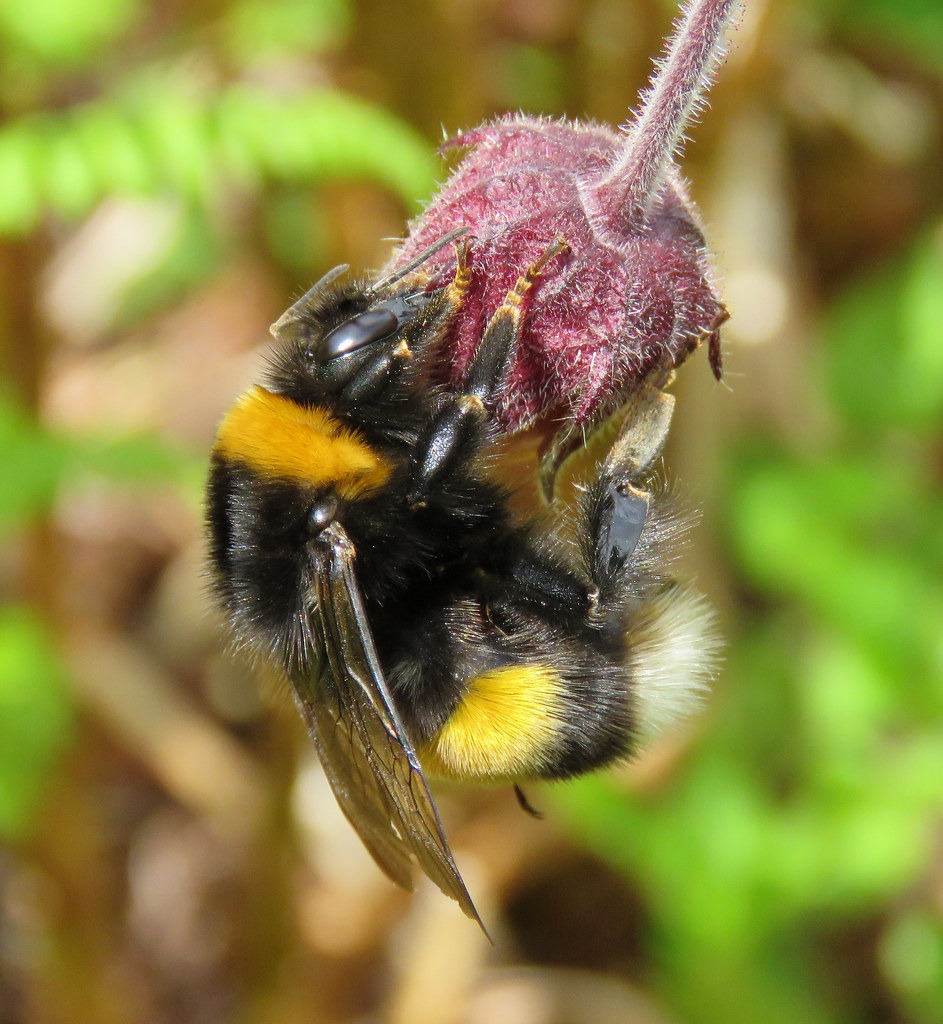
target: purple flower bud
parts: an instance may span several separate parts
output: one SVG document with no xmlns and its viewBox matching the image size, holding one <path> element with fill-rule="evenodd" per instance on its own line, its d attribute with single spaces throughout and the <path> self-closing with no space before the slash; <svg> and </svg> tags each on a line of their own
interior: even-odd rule
<svg viewBox="0 0 943 1024">
<path fill-rule="evenodd" d="M 711 367 L 719 378 L 721 369 L 718 329 L 727 314 L 713 287 L 705 243 L 696 212 L 673 162 L 685 130 L 723 53 L 724 38 L 736 0 L 694 0 L 679 24 L 634 121 L 620 132 L 598 125 L 509 116 L 452 138 L 447 147 L 464 146 L 469 150 L 423 215 L 419 217 L 386 272 L 393 271 L 454 228 L 468 228 L 473 281 L 464 306 L 444 341 L 440 368 L 446 382 L 457 388 L 487 323 L 517 279 L 559 235 L 569 244 L 569 251 L 552 259 L 527 295 L 524 322 L 509 386 L 496 415 L 509 434 L 539 424 L 549 433 L 576 440 L 627 401 L 648 376 L 679 366 L 703 341 L 709 342 Z M 450 280 L 454 256 L 445 248 L 423 266 L 435 288 Z"/>
</svg>

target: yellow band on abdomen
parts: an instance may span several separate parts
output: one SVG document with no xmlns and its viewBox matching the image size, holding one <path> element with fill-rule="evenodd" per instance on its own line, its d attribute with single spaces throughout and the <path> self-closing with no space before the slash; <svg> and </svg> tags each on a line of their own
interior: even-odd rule
<svg viewBox="0 0 943 1024">
<path fill-rule="evenodd" d="M 390 462 L 370 447 L 364 439 L 323 409 L 301 405 L 290 399 L 255 386 L 240 398 L 220 425 L 214 450 L 225 458 L 246 464 L 265 477 L 294 480 L 316 487 L 334 487 L 342 497 L 356 498 L 380 489 L 389 479 L 391 472 Z"/>
<path fill-rule="evenodd" d="M 521 780 L 540 775 L 559 736 L 562 718 L 563 684 L 557 672 L 547 664 L 509 665 L 473 678 L 460 703 L 441 729 L 419 752 L 424 769 L 430 774 L 448 778 L 495 782 Z"/>
</svg>

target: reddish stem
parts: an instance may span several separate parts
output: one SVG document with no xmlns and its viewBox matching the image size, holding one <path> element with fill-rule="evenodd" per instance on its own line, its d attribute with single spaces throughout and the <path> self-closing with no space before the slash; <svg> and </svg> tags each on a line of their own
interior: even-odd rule
<svg viewBox="0 0 943 1024">
<path fill-rule="evenodd" d="M 623 157 L 602 179 L 592 185 L 591 206 L 604 227 L 623 237 L 644 227 L 646 217 L 663 183 L 683 140 L 683 133 L 702 102 L 726 49 L 727 31 L 741 5 L 740 0 L 693 0 L 676 23 L 675 31 L 667 44 L 665 58 L 657 63 L 655 73 L 633 123 L 626 127 L 627 143 Z"/>
</svg>

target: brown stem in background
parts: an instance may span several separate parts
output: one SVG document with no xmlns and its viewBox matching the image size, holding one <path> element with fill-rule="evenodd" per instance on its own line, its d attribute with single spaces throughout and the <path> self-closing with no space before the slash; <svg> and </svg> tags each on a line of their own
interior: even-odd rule
<svg viewBox="0 0 943 1024">
<path fill-rule="evenodd" d="M 35 235 L 25 240 L 3 240 L 0 245 L 0 289 L 2 316 L 0 320 L 0 370 L 4 381 L 10 383 L 20 402 L 33 414 L 37 414 L 46 353 L 36 311 L 36 299 L 39 278 L 45 257 L 44 247 Z"/>
</svg>

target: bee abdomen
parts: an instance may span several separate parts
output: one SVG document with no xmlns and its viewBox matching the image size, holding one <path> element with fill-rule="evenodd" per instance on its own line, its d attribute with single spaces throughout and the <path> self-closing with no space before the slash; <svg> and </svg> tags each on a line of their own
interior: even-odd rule
<svg viewBox="0 0 943 1024">
<path fill-rule="evenodd" d="M 543 776 L 553 763 L 565 725 L 566 689 L 561 675 L 549 664 L 533 663 L 508 665 L 485 672 L 472 679 L 459 702 L 441 728 L 421 749 L 420 755 L 426 771 L 442 777 L 489 782 L 510 781 Z"/>
<path fill-rule="evenodd" d="M 558 638 L 546 649 L 555 656 L 542 660 L 520 661 L 484 671 L 472 678 L 446 720 L 419 749 L 423 764 L 432 775 L 481 782 L 511 782 L 568 778 L 626 757 L 633 749 L 633 714 L 627 667 L 606 657 L 602 651 L 570 650 Z"/>
</svg>

